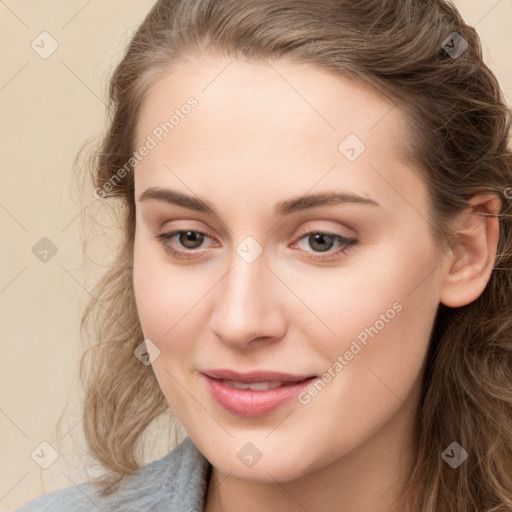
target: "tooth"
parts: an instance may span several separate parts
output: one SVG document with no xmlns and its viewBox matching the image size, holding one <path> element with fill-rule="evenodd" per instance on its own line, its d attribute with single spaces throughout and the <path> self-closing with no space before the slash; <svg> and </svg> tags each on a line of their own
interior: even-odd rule
<svg viewBox="0 0 512 512">
<path fill-rule="evenodd" d="M 241 383 L 233 381 L 227 380 L 222 381 L 229 385 L 238 389 L 249 389 L 249 384 L 245 383 Z"/>
<path fill-rule="evenodd" d="M 264 390 L 273 389 L 281 386 L 282 383 L 277 381 L 272 381 L 274 382 L 269 382 L 251 383 L 248 387 L 252 390 Z"/>
<path fill-rule="evenodd" d="M 263 390 L 273 389 L 281 386 L 282 382 L 278 381 L 262 382 L 248 383 L 244 383 L 223 379 L 222 382 L 237 389 L 247 390 L 248 389 L 265 391 Z"/>
</svg>

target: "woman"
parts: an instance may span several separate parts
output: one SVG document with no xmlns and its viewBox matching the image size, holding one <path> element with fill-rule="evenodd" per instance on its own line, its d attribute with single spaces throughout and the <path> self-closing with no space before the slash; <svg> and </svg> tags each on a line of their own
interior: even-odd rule
<svg viewBox="0 0 512 512">
<path fill-rule="evenodd" d="M 509 146 L 510 113 L 494 75 L 483 62 L 479 38 L 450 3 L 440 0 L 367 1 L 331 0 L 159 0 L 140 26 L 111 80 L 112 122 L 94 161 L 94 197 L 122 207 L 124 241 L 114 264 L 98 285 L 83 322 L 96 328 L 95 358 L 83 366 L 88 384 L 84 410 L 85 435 L 91 452 L 108 471 L 103 478 L 41 496 L 19 512 L 49 510 L 314 511 L 512 511 L 512 331 L 510 210 L 512 158 Z M 151 422 L 170 409 L 189 436 L 163 458 L 140 468 L 135 453 L 136 442 Z"/>
</svg>

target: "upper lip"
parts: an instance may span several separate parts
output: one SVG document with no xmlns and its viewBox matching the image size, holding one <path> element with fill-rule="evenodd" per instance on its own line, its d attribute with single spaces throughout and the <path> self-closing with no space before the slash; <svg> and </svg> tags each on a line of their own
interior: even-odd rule
<svg viewBox="0 0 512 512">
<path fill-rule="evenodd" d="M 272 381 L 287 382 L 297 382 L 314 377 L 314 375 L 295 375 L 281 372 L 277 372 L 266 370 L 257 370 L 245 373 L 241 373 L 227 369 L 213 369 L 203 371 L 202 373 L 214 379 L 225 379 L 243 383 L 268 382 Z"/>
</svg>

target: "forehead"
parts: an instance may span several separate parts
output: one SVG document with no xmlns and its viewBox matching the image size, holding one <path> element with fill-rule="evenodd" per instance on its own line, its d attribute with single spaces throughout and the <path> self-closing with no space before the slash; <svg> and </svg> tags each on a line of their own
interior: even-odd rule
<svg viewBox="0 0 512 512">
<path fill-rule="evenodd" d="M 137 167 L 135 172 L 136 188 L 153 185 L 156 179 L 161 186 L 177 180 L 170 174 L 170 168 L 207 192 L 232 185 L 240 191 L 243 181 L 247 191 L 271 193 L 274 188 L 296 186 L 296 193 L 305 192 L 321 180 L 323 185 L 343 187 L 386 196 L 390 202 L 403 192 L 411 196 L 414 187 L 420 196 L 423 191 L 402 149 L 407 143 L 406 116 L 392 100 L 376 93 L 370 86 L 335 75 L 316 66 L 290 62 L 285 60 L 256 62 L 216 57 L 194 57 L 179 63 L 151 87 L 142 106 L 137 127 L 136 147 L 142 146 L 149 136 L 154 140 L 155 146 Z M 190 98 L 194 98 L 197 106 L 184 108 Z M 423 202 L 421 197 L 410 197 L 414 201 Z"/>
<path fill-rule="evenodd" d="M 190 56 L 174 64 L 173 68 L 152 84 L 146 93 L 139 117 L 137 136 L 138 141 L 154 128 L 154 123 L 167 118 L 191 96 L 198 99 L 203 124 L 216 120 L 217 131 L 223 128 L 222 122 L 238 122 L 239 128 L 249 128 L 262 120 L 268 131 L 284 127 L 289 128 L 289 120 L 308 121 L 308 125 L 299 125 L 302 132 L 338 132 L 335 136 L 340 137 L 345 132 L 357 132 L 362 139 L 379 124 L 384 124 L 382 130 L 398 145 L 403 142 L 405 116 L 393 100 L 365 83 L 332 73 L 313 64 L 299 64 L 287 60 L 269 61 L 251 61 L 212 56 L 205 57 Z M 248 113 L 252 114 L 250 119 L 245 118 Z M 379 129 L 374 138 L 378 139 Z"/>
</svg>

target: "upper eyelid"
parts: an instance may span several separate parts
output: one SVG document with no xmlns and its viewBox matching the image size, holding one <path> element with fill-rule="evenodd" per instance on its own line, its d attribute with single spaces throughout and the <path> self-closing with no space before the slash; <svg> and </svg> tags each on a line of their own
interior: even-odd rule
<svg viewBox="0 0 512 512">
<path fill-rule="evenodd" d="M 293 220 L 289 218 L 286 224 L 299 222 L 299 227 L 293 230 L 295 238 L 298 233 L 303 231 L 303 226 L 312 223 L 316 224 L 321 223 L 328 223 L 336 225 L 338 227 L 314 226 L 309 226 L 304 233 L 315 231 L 320 231 L 350 239 L 358 237 L 358 224 L 352 219 L 344 216 L 340 218 L 332 217 L 329 215 L 325 218 L 321 215 L 305 215 Z M 165 232 L 190 230 L 203 232 L 211 238 L 217 239 L 208 228 L 202 228 L 205 224 L 205 220 L 201 219 L 194 220 L 184 215 L 173 219 L 167 218 L 165 223 L 163 217 L 157 221 L 160 226 L 158 229 L 156 222 L 154 228 L 162 232 L 164 230 L 163 226 L 173 221 L 182 221 L 185 227 L 177 226 L 172 226 L 168 229 L 165 229 Z M 232 230 L 222 222 L 221 237 L 228 233 L 232 235 Z M 193 227 L 196 222 L 202 226 L 197 227 Z M 285 224 L 282 229 L 288 230 Z M 275 225 L 268 232 L 274 229 Z"/>
<path fill-rule="evenodd" d="M 294 235 L 294 240 L 293 244 L 297 243 L 305 237 L 311 234 L 323 233 L 328 235 L 339 239 L 343 239 L 351 241 L 355 241 L 356 239 L 350 236 L 338 233 L 333 230 L 326 229 L 320 228 L 311 228 L 304 231 L 300 230 L 298 234 Z M 181 229 L 175 229 L 164 232 L 157 237 L 161 237 L 168 235 L 169 239 L 174 237 L 182 233 L 186 233 L 187 231 L 191 231 L 202 234 L 211 239 L 216 241 L 215 237 L 212 236 L 205 231 L 200 229 L 188 228 Z M 191 249 L 183 248 L 181 250 L 194 252 L 198 251 L 195 249 Z"/>
</svg>

